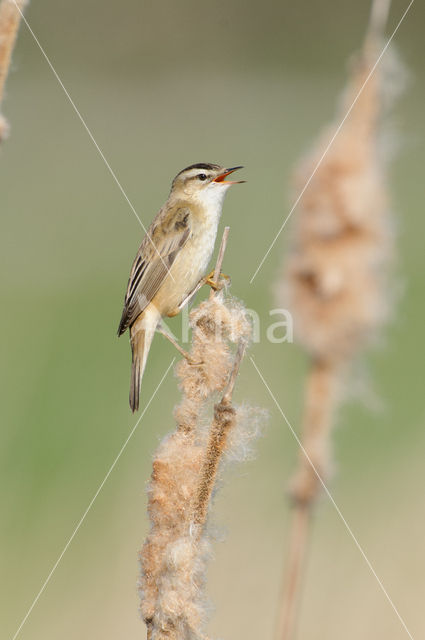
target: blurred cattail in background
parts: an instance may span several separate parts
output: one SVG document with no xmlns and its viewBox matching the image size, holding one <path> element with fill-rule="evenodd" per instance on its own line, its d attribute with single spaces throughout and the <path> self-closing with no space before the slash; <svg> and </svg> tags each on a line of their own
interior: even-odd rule
<svg viewBox="0 0 425 640">
<path fill-rule="evenodd" d="M 353 362 L 379 333 L 391 307 L 390 265 L 393 257 L 393 243 L 384 162 L 380 152 L 379 135 L 383 107 L 385 60 L 375 67 L 390 2 L 374 1 L 368 32 L 362 51 L 352 63 L 348 81 L 334 124 L 326 129 L 315 146 L 296 170 L 295 181 L 298 191 L 309 183 L 295 213 L 289 255 L 285 262 L 282 276 L 277 285 L 278 303 L 285 303 L 293 315 L 296 338 L 310 356 L 310 368 L 306 385 L 302 440 L 305 452 L 300 452 L 298 468 L 291 483 L 290 493 L 293 504 L 293 515 L 277 638 L 287 640 L 293 636 L 312 509 L 321 487 L 321 481 L 326 482 L 332 469 L 330 436 L 334 425 L 334 414 L 344 395 L 342 380 Z M 338 134 L 328 146 L 336 129 Z"/>
<path fill-rule="evenodd" d="M 0 106 L 4 96 L 5 83 L 10 66 L 12 53 L 16 39 L 21 17 L 21 12 L 27 3 L 27 0 L 1 0 L 0 5 Z M 0 112 L 0 142 L 4 139 L 8 128 L 7 122 Z"/>
<path fill-rule="evenodd" d="M 233 406 L 232 394 L 241 361 L 251 333 L 251 327 L 244 307 L 231 298 L 227 298 L 219 291 L 190 313 L 190 324 L 193 331 L 190 361 L 184 360 L 177 365 L 177 374 L 183 398 L 175 410 L 176 430 L 165 438 L 154 455 L 152 476 L 148 494 L 148 511 L 152 527 L 140 553 L 142 576 L 140 585 L 142 614 L 151 640 L 169 639 L 184 640 L 203 638 L 206 617 L 205 576 L 210 544 L 206 521 L 219 470 L 226 457 L 235 458 L 235 446 L 241 451 L 240 459 L 246 458 L 249 451 L 248 443 L 255 435 L 262 413 L 252 408 Z M 218 393 L 221 398 L 212 409 L 212 402 Z M 237 345 L 236 355 L 231 348 L 232 343 Z"/>
</svg>

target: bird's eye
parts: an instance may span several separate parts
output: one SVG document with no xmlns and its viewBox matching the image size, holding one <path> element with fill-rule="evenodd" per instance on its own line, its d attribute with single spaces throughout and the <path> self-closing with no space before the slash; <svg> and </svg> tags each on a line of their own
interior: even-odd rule
<svg viewBox="0 0 425 640">
<path fill-rule="evenodd" d="M 197 176 L 199 180 L 203 181 L 207 180 L 207 175 L 203 173 L 199 174 L 197 175 L 199 176 Z"/>
</svg>

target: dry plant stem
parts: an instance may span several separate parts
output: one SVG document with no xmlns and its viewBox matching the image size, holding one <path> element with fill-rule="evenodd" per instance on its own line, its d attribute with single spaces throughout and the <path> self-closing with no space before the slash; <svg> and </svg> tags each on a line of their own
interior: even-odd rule
<svg viewBox="0 0 425 640">
<path fill-rule="evenodd" d="M 206 521 L 211 497 L 215 483 L 218 469 L 220 461 L 226 446 L 226 442 L 229 431 L 234 424 L 236 411 L 232 406 L 232 399 L 233 391 L 240 365 L 244 355 L 246 343 L 242 340 L 239 344 L 233 367 L 227 387 L 220 402 L 214 406 L 214 418 L 210 429 L 208 442 L 204 461 L 202 467 L 199 485 L 194 507 L 193 521 L 199 528 L 198 536 L 202 534 L 202 530 Z"/>
<path fill-rule="evenodd" d="M 304 451 L 300 450 L 298 467 L 290 488 L 290 494 L 295 510 L 301 505 L 313 505 L 321 489 L 321 481 L 326 482 L 331 471 L 330 437 L 333 424 L 334 412 L 338 403 L 339 377 L 342 373 L 342 367 L 333 362 L 314 358 L 311 363 L 308 375 L 305 396 L 305 410 L 303 423 L 302 440 Z"/>
<path fill-rule="evenodd" d="M 371 7 L 370 16 L 366 40 L 380 38 L 384 32 L 388 18 L 391 4 L 391 0 L 373 0 Z"/>
<path fill-rule="evenodd" d="M 337 403 L 338 383 L 338 372 L 333 363 L 314 360 L 311 365 L 306 388 L 306 404 L 302 439 L 304 451 L 300 451 L 299 465 L 290 490 L 292 502 L 292 513 L 287 556 L 284 574 L 285 578 L 281 598 L 281 608 L 278 618 L 277 639 L 288 640 L 294 636 L 308 546 L 311 530 L 312 513 L 321 487 L 320 479 L 325 482 L 329 471 L 330 453 L 328 449 L 330 442 L 330 432 L 333 422 L 333 413 Z"/>
<path fill-rule="evenodd" d="M 294 508 L 291 524 L 291 530 L 289 536 L 289 552 L 286 560 L 285 571 L 286 582 L 283 588 L 280 601 L 282 608 L 278 619 L 277 638 L 282 639 L 290 638 L 294 635 L 299 605 L 302 583 L 305 567 L 310 534 L 311 530 L 310 525 L 310 520 L 312 516 L 312 512 L 310 508 L 310 504 L 304 503 L 299 503 Z"/>
<path fill-rule="evenodd" d="M 2 0 L 0 4 L 0 106 L 3 99 L 4 93 L 4 89 L 6 80 L 10 66 L 12 53 L 16 38 L 21 18 L 21 14 L 19 9 L 23 9 L 26 4 L 26 0 L 16 0 L 16 4 L 13 0 Z M 0 113 L 0 143 L 4 136 L 7 126 L 5 121 Z"/>
<path fill-rule="evenodd" d="M 226 250 L 230 227 L 226 226 L 224 230 L 217 259 L 214 274 L 214 282 L 218 283 L 220 276 L 225 250 Z M 210 299 L 214 298 L 215 292 L 212 288 L 210 294 Z"/>
</svg>

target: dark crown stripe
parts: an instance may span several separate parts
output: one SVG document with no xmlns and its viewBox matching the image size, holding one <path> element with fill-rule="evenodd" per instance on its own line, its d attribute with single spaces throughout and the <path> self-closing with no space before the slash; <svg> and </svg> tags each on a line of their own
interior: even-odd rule
<svg viewBox="0 0 425 640">
<path fill-rule="evenodd" d="M 220 165 L 208 163 L 196 163 L 187 167 L 177 174 L 180 175 L 185 172 L 192 169 L 211 170 L 216 170 L 221 168 Z"/>
</svg>

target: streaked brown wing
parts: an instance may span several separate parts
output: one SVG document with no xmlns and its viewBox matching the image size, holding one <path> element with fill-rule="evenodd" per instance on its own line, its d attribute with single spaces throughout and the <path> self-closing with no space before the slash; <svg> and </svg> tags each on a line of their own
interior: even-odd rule
<svg viewBox="0 0 425 640">
<path fill-rule="evenodd" d="M 188 239 L 191 231 L 189 210 L 180 208 L 174 213 L 170 211 L 166 221 L 150 228 L 147 235 L 144 239 L 134 261 L 129 278 L 122 316 L 118 330 L 118 335 L 124 333 L 127 328 L 133 324 L 136 319 L 149 303 L 158 291 L 162 283 L 166 277 L 177 255 Z"/>
</svg>

